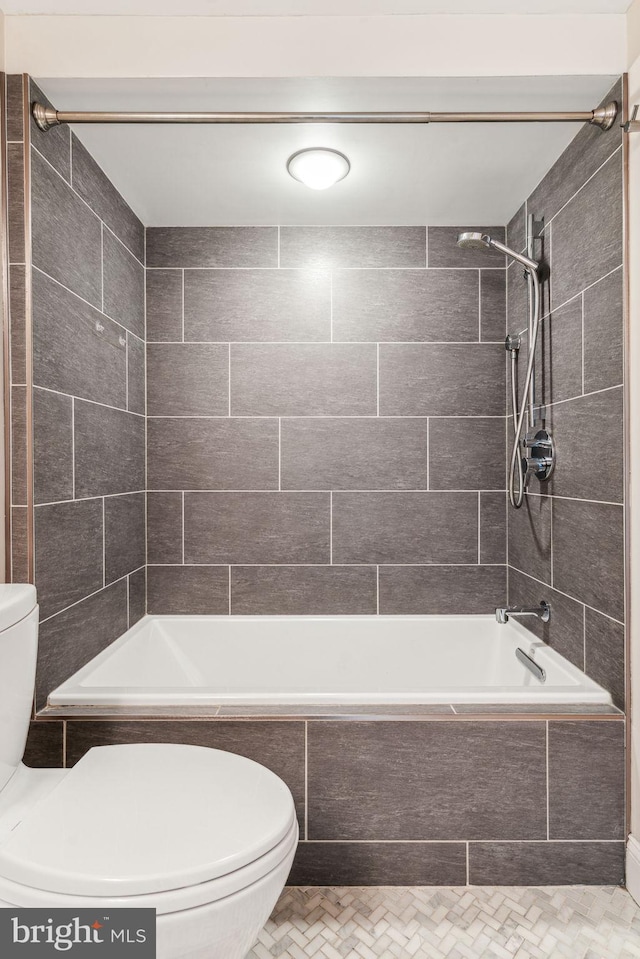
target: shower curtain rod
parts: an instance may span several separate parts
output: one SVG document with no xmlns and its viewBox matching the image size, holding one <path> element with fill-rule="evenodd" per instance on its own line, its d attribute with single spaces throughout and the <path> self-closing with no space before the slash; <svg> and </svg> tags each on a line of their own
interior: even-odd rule
<svg viewBox="0 0 640 959">
<path fill-rule="evenodd" d="M 612 100 L 607 105 L 591 111 L 551 112 L 338 112 L 330 113 L 260 112 L 143 112 L 59 111 L 38 102 L 33 103 L 32 112 L 35 122 L 41 130 L 46 131 L 62 123 L 81 124 L 93 123 L 168 124 L 180 123 L 193 124 L 279 124 L 324 123 L 402 124 L 509 122 L 577 122 L 593 124 L 606 131 L 612 127 L 618 115 L 618 103 Z"/>
</svg>

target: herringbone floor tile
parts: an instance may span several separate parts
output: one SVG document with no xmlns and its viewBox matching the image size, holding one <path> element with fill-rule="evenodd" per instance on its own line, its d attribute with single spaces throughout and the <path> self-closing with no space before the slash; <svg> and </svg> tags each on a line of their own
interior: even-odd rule
<svg viewBox="0 0 640 959">
<path fill-rule="evenodd" d="M 615 887 L 481 887 L 459 888 L 421 887 L 287 887 L 247 959 L 447 959 L 632 959 L 640 959 L 640 909 L 625 890 Z"/>
</svg>

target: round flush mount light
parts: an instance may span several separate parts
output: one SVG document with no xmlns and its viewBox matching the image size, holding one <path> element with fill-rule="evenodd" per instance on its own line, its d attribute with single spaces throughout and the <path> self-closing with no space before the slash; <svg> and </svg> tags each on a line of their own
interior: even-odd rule
<svg viewBox="0 0 640 959">
<path fill-rule="evenodd" d="M 347 157 L 338 151 L 326 148 L 307 148 L 294 153 L 287 161 L 287 170 L 292 177 L 314 190 L 325 190 L 346 177 L 350 170 L 350 163 Z"/>
</svg>

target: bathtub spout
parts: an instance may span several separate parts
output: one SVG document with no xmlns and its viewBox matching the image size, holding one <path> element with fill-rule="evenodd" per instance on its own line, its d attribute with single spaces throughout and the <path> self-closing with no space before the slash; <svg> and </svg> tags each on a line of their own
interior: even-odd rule
<svg viewBox="0 0 640 959">
<path fill-rule="evenodd" d="M 510 616 L 536 616 L 544 623 L 549 622 L 551 610 L 550 604 L 545 601 L 541 601 L 539 605 L 535 607 L 524 607 L 514 606 L 498 607 L 495 611 L 497 621 L 501 624 L 506 624 L 509 620 Z"/>
</svg>

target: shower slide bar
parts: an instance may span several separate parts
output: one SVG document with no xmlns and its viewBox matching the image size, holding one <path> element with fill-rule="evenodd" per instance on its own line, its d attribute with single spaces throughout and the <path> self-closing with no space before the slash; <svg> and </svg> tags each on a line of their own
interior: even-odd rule
<svg viewBox="0 0 640 959">
<path fill-rule="evenodd" d="M 606 105 L 590 111 L 556 112 L 337 112 L 330 113 L 284 112 L 138 112 L 60 111 L 38 102 L 32 103 L 32 114 L 37 125 L 43 132 L 63 123 L 80 124 L 101 124 L 106 123 L 127 124 L 277 124 L 324 123 L 403 124 L 513 122 L 571 122 L 590 123 L 606 131 L 614 125 L 619 111 L 618 102 L 612 101 Z"/>
</svg>

